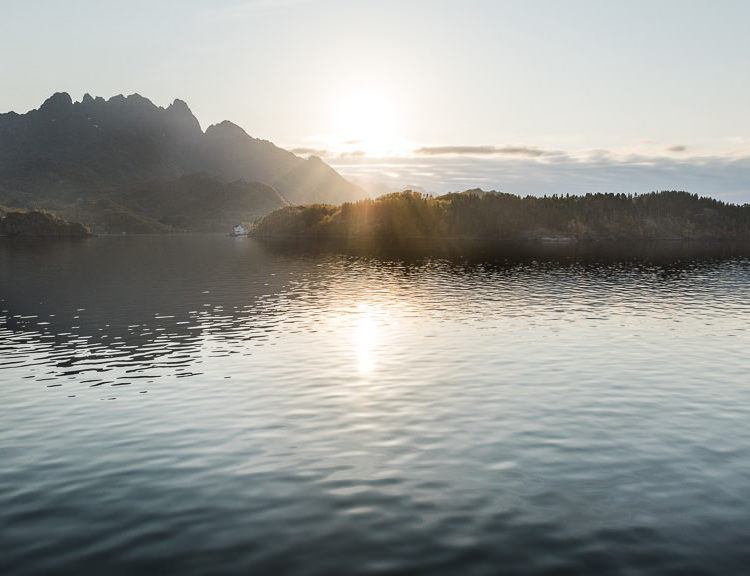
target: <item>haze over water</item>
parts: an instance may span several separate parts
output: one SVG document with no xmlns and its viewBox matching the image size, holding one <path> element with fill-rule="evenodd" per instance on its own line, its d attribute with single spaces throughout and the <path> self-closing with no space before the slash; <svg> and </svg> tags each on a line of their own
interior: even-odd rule
<svg viewBox="0 0 750 576">
<path fill-rule="evenodd" d="M 20 574 L 154 571 L 166 573 L 541 573 L 739 573 L 750 560 L 746 537 L 750 524 L 750 359 L 750 260 L 731 256 L 591 256 L 561 246 L 554 255 L 470 258 L 370 257 L 331 252 L 300 252 L 264 247 L 253 240 L 173 235 L 169 237 L 102 237 L 80 242 L 7 241 L 0 244 L 0 540 L 0 572 Z"/>
</svg>

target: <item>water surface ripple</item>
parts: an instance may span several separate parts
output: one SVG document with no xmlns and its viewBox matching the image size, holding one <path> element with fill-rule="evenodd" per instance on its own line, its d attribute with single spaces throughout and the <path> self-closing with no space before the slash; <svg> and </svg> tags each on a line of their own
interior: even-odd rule
<svg viewBox="0 0 750 576">
<path fill-rule="evenodd" d="M 178 236 L 129 238 L 103 237 L 81 242 L 3 241 L 0 254 L 0 573 L 349 574 L 740 574 L 750 562 L 750 357 L 750 261 L 742 258 L 601 258 L 576 256 L 475 258 L 369 257 L 353 254 L 284 252 L 243 238 Z"/>
</svg>

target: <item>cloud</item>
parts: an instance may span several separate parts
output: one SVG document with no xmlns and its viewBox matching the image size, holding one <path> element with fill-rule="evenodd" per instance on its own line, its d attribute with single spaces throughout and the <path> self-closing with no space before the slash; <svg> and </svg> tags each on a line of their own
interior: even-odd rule
<svg viewBox="0 0 750 576">
<path fill-rule="evenodd" d="M 678 153 L 685 152 L 687 149 L 687 147 L 683 145 L 674 145 L 676 146 L 672 146 L 667 149 L 669 152 Z"/>
<path fill-rule="evenodd" d="M 331 164 L 346 177 L 366 180 L 374 185 L 385 183 L 391 188 L 416 185 L 436 194 L 473 188 L 479 185 L 484 189 L 493 189 L 520 195 L 581 194 L 601 192 L 626 193 L 644 193 L 661 190 L 683 190 L 739 204 L 750 202 L 750 156 L 657 156 L 635 155 L 621 156 L 602 150 L 576 155 L 558 156 L 551 162 L 545 157 L 487 155 L 483 156 L 451 155 L 418 156 L 391 158 L 339 158 Z"/>
<path fill-rule="evenodd" d="M 436 146 L 432 147 L 421 147 L 413 152 L 418 155 L 451 155 L 484 156 L 494 155 L 505 156 L 518 156 L 536 158 L 546 154 L 550 152 L 536 148 L 528 147 L 518 147 L 508 146 L 504 147 L 488 146 Z"/>
<path fill-rule="evenodd" d="M 341 158 L 354 157 L 362 157 L 366 155 L 366 152 L 362 150 L 353 150 L 351 151 L 346 151 L 339 154 L 340 159 Z"/>
<path fill-rule="evenodd" d="M 291 149 L 292 153 L 303 156 L 308 156 L 312 155 L 314 156 L 325 157 L 330 155 L 330 151 L 325 149 L 321 149 L 309 147 L 299 147 Z"/>
</svg>

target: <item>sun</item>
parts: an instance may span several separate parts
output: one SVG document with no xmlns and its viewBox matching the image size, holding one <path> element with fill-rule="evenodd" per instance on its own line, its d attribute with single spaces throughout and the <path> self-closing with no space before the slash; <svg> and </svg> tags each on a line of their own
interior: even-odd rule
<svg viewBox="0 0 750 576">
<path fill-rule="evenodd" d="M 369 155 L 375 155 L 384 153 L 392 147 L 394 140 L 395 118 L 392 102 L 385 94 L 370 90 L 359 90 L 345 94 L 337 103 L 335 110 L 335 121 L 336 135 L 345 151 L 352 152 L 360 152 Z"/>
</svg>

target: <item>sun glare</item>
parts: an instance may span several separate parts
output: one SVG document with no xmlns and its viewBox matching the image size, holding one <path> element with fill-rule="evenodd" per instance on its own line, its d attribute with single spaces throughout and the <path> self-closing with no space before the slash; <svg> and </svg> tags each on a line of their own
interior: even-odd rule
<svg viewBox="0 0 750 576">
<path fill-rule="evenodd" d="M 356 309 L 356 323 L 353 327 L 354 331 L 353 337 L 351 341 L 354 345 L 354 349 L 356 356 L 358 370 L 362 375 L 373 371 L 376 363 L 375 347 L 381 338 L 378 328 L 377 316 L 378 314 L 371 304 L 367 303 L 360 303 Z"/>
<path fill-rule="evenodd" d="M 363 314 L 360 319 L 356 337 L 357 347 L 358 368 L 360 373 L 368 373 L 372 371 L 375 365 L 374 360 L 373 348 L 375 340 L 376 332 L 374 321 L 369 315 Z"/>
<path fill-rule="evenodd" d="M 382 93 L 363 90 L 347 94 L 337 103 L 335 114 L 335 123 L 337 135 L 340 139 L 343 146 L 350 152 L 358 152 L 370 155 L 375 155 L 387 152 L 393 146 L 395 124 L 393 107 L 390 100 Z"/>
</svg>

